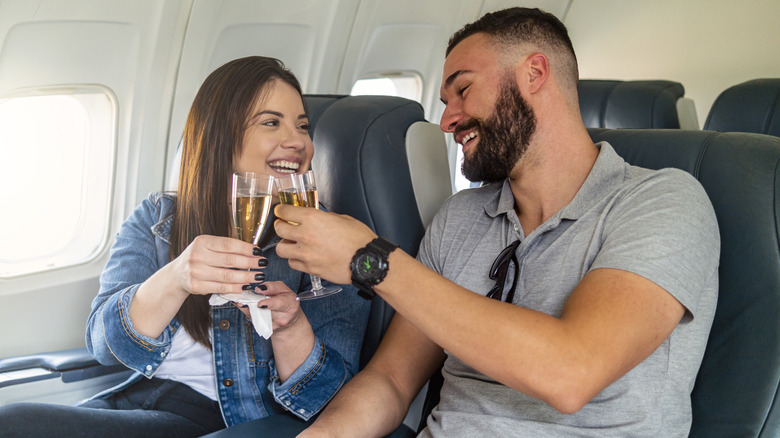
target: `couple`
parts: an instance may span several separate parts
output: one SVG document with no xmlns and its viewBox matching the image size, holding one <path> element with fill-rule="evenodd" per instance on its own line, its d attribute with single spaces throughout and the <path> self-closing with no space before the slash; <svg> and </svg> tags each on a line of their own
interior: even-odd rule
<svg viewBox="0 0 780 438">
<path fill-rule="evenodd" d="M 400 424 L 413 397 L 442 363 L 444 379 L 441 398 L 421 436 L 686 436 L 691 422 L 690 393 L 703 353 L 716 304 L 719 239 L 714 213 L 705 192 L 691 176 L 676 170 L 651 171 L 627 165 L 606 142 L 594 146 L 579 116 L 576 58 L 565 27 L 552 15 L 533 9 L 513 8 L 486 15 L 453 35 L 447 50 L 440 93 L 446 108 L 440 124 L 464 149 L 463 174 L 486 185 L 456 194 L 444 205 L 427 232 L 416 260 L 350 217 L 310 209 L 280 205 L 275 210 L 276 255 L 288 259 L 291 269 L 317 274 L 330 281 L 355 284 L 364 295 L 380 294 L 397 312 L 379 350 L 368 366 L 345 385 L 301 437 L 384 436 Z M 325 337 L 308 308 L 301 313 L 290 290 L 269 281 L 275 330 L 304 336 L 313 329 L 315 342 Z M 168 266 L 179 266 L 214 248 L 235 248 L 235 268 L 264 262 L 238 243 L 209 246 L 213 238 L 200 237 L 172 245 L 183 250 Z M 299 356 L 274 344 L 268 392 L 278 395 L 275 385 L 286 386 L 308 362 L 290 359 Z M 170 312 L 156 319 L 155 331 L 128 333 L 126 342 L 147 343 L 151 350 L 170 338 L 154 336 L 180 324 Z M 129 299 L 102 299 L 97 298 L 91 321 L 130 306 L 128 327 L 139 329 Z M 106 323 L 105 330 L 91 323 L 93 344 L 105 343 L 113 328 Z M 181 273 L 210 272 L 219 268 L 195 270 L 184 268 L 167 278 L 181 279 Z M 131 356 L 146 356 L 153 369 L 159 361 L 137 347 Z M 268 269 L 284 262 L 267 253 Z M 213 346 L 215 361 L 232 360 Z M 317 386 L 328 398 L 339 388 Z M 279 164 L 272 153 L 264 157 L 265 164 Z M 243 151 L 232 163 L 240 171 Z M 221 405 L 223 415 L 230 419 L 230 406 Z M 230 288 L 253 279 L 237 278 Z M 163 282 L 160 290 L 179 291 Z M 262 94 L 267 101 L 278 86 Z M 196 206 L 186 214 L 205 214 Z M 186 291 L 194 298 L 204 288 Z M 179 199 L 186 194 L 187 187 L 180 185 Z M 204 190 L 193 186 L 190 197 Z M 190 238 L 209 232 L 200 228 Z M 341 300 L 355 294 L 345 289 Z M 138 288 L 136 298 L 153 275 Z"/>
</svg>

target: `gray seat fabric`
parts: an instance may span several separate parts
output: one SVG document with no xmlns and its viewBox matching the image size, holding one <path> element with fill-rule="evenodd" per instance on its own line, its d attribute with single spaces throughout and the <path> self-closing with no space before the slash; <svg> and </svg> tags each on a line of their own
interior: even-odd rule
<svg viewBox="0 0 780 438">
<path fill-rule="evenodd" d="M 756 79 L 735 85 L 723 91 L 713 103 L 703 129 L 724 132 L 749 132 L 780 136 L 780 78 L 767 78 L 765 79 Z"/>
<path fill-rule="evenodd" d="M 662 80 L 640 81 L 593 80 L 581 79 L 578 85 L 580 108 L 584 124 L 590 128 L 631 128 L 676 129 L 680 128 L 680 120 L 677 108 L 677 101 L 684 96 L 684 88 L 680 83 Z"/>
</svg>

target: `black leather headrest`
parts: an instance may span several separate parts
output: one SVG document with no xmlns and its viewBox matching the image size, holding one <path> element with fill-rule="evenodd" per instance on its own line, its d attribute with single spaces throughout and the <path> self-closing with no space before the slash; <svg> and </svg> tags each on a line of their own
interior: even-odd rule
<svg viewBox="0 0 780 438">
<path fill-rule="evenodd" d="M 588 80 L 579 80 L 578 89 L 581 114 L 586 127 L 601 128 L 630 128 L 679 129 L 680 125 L 676 101 L 684 95 L 684 88 L 680 83 L 662 80 L 644 81 Z"/>
<path fill-rule="evenodd" d="M 780 136 L 780 77 L 771 79 L 755 79 L 731 87 L 722 92 L 713 104 L 711 108 L 704 126 L 704 130 L 709 130 L 725 132 L 750 132 Z"/>
</svg>

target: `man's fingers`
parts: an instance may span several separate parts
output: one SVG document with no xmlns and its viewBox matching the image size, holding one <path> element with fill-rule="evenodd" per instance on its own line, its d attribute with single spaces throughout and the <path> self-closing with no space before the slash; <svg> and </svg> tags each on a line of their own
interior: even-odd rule
<svg viewBox="0 0 780 438">
<path fill-rule="evenodd" d="M 281 204 L 276 205 L 274 212 L 277 218 L 287 222 L 301 223 L 306 215 L 311 212 L 318 210 L 314 209 L 309 209 L 305 207 L 300 207 Z"/>
</svg>

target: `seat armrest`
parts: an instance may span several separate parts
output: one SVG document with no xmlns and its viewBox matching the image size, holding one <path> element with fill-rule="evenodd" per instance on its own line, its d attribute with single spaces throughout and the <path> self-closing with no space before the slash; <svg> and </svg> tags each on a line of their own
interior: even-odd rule
<svg viewBox="0 0 780 438">
<path fill-rule="evenodd" d="M 279 415 L 273 415 L 255 420 L 250 421 L 206 435 L 202 438 L 231 438 L 256 437 L 265 436 L 279 438 L 294 437 L 315 421 L 306 422 L 289 414 L 281 414 Z"/>
<path fill-rule="evenodd" d="M 128 368 L 123 365 L 104 366 L 92 357 L 85 347 L 66 350 L 0 359 L 0 387 L 15 385 L 40 380 L 50 379 L 60 377 L 66 383 L 84 380 L 113 373 L 130 372 Z"/>
<path fill-rule="evenodd" d="M 66 350 L 0 359 L 0 372 L 5 372 L 36 368 L 42 368 L 52 371 L 66 371 L 96 366 L 100 365 L 91 355 L 85 347 Z"/>
<path fill-rule="evenodd" d="M 253 438 L 258 437 L 293 438 L 316 420 L 312 419 L 306 422 L 289 414 L 279 414 L 247 422 L 225 429 L 204 436 L 201 438 Z M 417 435 L 409 428 L 402 424 L 399 428 L 385 438 L 412 438 Z"/>
</svg>

